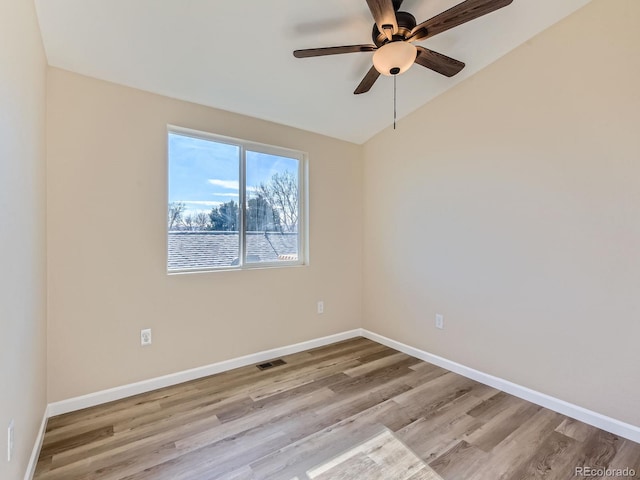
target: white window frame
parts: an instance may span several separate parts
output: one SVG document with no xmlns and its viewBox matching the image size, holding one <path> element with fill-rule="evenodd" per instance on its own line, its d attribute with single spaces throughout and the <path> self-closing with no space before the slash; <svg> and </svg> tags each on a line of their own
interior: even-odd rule
<svg viewBox="0 0 640 480">
<path fill-rule="evenodd" d="M 167 125 L 167 156 L 167 199 L 165 203 L 167 207 L 166 219 L 168 214 L 169 172 L 169 135 L 174 134 L 193 138 L 236 146 L 240 148 L 239 171 L 239 195 L 238 199 L 239 211 L 240 238 L 239 245 L 239 264 L 231 266 L 211 267 L 203 267 L 169 270 L 168 265 L 169 257 L 168 226 L 166 232 L 167 247 L 166 266 L 168 275 L 177 274 L 260 269 L 265 268 L 281 268 L 308 265 L 309 235 L 308 224 L 308 154 L 302 151 L 229 137 L 173 125 Z M 298 160 L 298 236 L 297 240 L 298 260 L 284 260 L 273 262 L 259 262 L 247 263 L 245 258 L 246 248 L 246 220 L 245 216 L 246 204 L 246 151 L 290 158 Z"/>
</svg>

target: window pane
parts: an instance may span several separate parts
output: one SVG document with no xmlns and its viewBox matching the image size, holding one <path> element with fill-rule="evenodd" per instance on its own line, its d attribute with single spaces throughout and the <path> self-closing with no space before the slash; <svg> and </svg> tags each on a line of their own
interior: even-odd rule
<svg viewBox="0 0 640 480">
<path fill-rule="evenodd" d="M 217 268 L 239 264 L 240 241 L 239 228 L 239 174 L 240 146 L 232 145 L 173 133 L 169 133 L 168 141 L 169 171 L 168 248 L 168 270 L 179 270 Z"/>
<path fill-rule="evenodd" d="M 296 159 L 257 152 L 246 151 L 246 263 L 298 261 L 299 187 L 299 161 Z"/>
</svg>

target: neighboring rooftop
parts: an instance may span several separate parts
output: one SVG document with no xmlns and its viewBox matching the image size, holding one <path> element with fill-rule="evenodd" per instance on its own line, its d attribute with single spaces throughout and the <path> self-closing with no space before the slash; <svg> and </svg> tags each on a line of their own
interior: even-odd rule
<svg viewBox="0 0 640 480">
<path fill-rule="evenodd" d="M 168 271 L 227 267 L 238 264 L 239 244 L 239 232 L 217 231 L 170 231 L 168 237 Z M 260 262 L 295 261 L 298 257 L 298 233 L 260 232 L 246 232 L 247 259 L 249 263 Z"/>
</svg>

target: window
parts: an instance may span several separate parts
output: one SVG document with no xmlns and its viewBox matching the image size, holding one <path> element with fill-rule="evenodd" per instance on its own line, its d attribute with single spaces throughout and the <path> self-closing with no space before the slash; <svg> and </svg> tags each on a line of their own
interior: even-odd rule
<svg viewBox="0 0 640 480">
<path fill-rule="evenodd" d="M 167 268 L 170 273 L 208 270 L 297 265 L 304 263 L 304 235 L 306 224 L 304 202 L 305 155 L 301 152 L 198 132 L 171 126 L 168 133 L 168 255 Z"/>
</svg>

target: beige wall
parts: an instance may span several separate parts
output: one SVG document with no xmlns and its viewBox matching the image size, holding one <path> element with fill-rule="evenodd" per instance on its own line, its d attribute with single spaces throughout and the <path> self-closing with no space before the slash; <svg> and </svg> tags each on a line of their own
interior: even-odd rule
<svg viewBox="0 0 640 480">
<path fill-rule="evenodd" d="M 640 426 L 640 364 L 638 353 L 640 326 L 640 32 L 636 26 L 640 8 L 638 0 L 597 0 L 400 122 L 397 131 L 386 130 L 365 145 L 364 327 L 450 359 L 627 422 Z M 444 314 L 445 330 L 434 329 L 434 314 Z M 382 228 L 380 217 L 391 220 L 390 228 Z"/>
<path fill-rule="evenodd" d="M 46 401 L 45 236 L 45 81 L 46 65 L 33 3 L 22 0 L 7 0 L 0 3 L 0 271 L 0 478 L 10 480 L 22 478 L 45 411 Z M 12 418 L 15 425 L 14 459 L 7 463 L 7 428 Z"/>
<path fill-rule="evenodd" d="M 596 1 L 400 122 L 397 131 L 385 130 L 362 147 L 267 122 L 150 94 L 54 69 L 48 71 L 48 228 L 49 402 L 362 326 L 379 333 L 607 415 L 638 425 L 639 370 L 635 349 L 640 332 L 640 253 L 640 191 L 638 187 L 640 142 L 636 134 L 640 109 L 640 37 L 632 22 L 640 13 L 640 4 L 634 0 Z M 310 155 L 311 263 L 309 267 L 171 276 L 165 274 L 166 132 L 167 123 L 307 151 Z M 139 329 L 151 326 L 155 341 L 151 348 L 139 347 Z M 435 312 L 445 314 L 446 329 L 439 331 L 432 327 Z M 319 298 L 326 302 L 326 314 L 317 316 L 314 305 Z"/>
<path fill-rule="evenodd" d="M 48 175 L 49 401 L 63 399 L 359 327 L 361 323 L 362 153 L 359 146 L 279 125 L 134 90 L 51 68 L 48 77 Z M 166 271 L 166 208 L 167 201 L 166 124 L 171 124 L 309 152 L 310 166 L 310 266 L 167 276 Z M 153 346 L 142 348 L 139 344 L 140 328 L 153 328 Z M 325 314 L 316 314 L 316 300 L 325 301 Z"/>
</svg>

